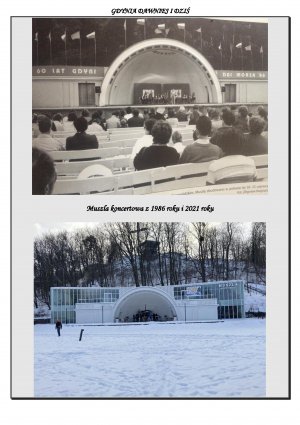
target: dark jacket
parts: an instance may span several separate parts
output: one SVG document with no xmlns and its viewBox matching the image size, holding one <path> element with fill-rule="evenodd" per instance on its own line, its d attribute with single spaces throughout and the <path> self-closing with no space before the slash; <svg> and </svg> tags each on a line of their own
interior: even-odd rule
<svg viewBox="0 0 300 425">
<path fill-rule="evenodd" d="M 245 142 L 243 144 L 243 149 L 242 154 L 246 156 L 260 155 L 267 154 L 268 152 L 268 138 L 263 135 L 246 134 L 245 138 Z"/>
<path fill-rule="evenodd" d="M 129 118 L 127 122 L 129 128 L 130 127 L 143 127 L 144 123 L 144 119 L 140 117 L 136 117 L 132 116 L 134 117 Z"/>
<path fill-rule="evenodd" d="M 150 145 L 152 146 L 142 148 L 134 158 L 134 166 L 136 170 L 141 170 L 160 167 L 164 167 L 177 164 L 180 156 L 178 152 L 172 147 L 165 145 Z"/>
<path fill-rule="evenodd" d="M 80 150 L 93 149 L 97 149 L 99 145 L 97 139 L 95 135 L 89 135 L 84 132 L 82 133 L 77 133 L 73 136 L 67 137 L 66 142 L 66 150 Z"/>
</svg>

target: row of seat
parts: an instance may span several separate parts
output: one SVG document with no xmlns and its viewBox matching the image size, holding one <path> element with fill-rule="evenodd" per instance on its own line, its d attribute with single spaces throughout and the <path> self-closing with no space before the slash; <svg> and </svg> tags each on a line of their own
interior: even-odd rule
<svg viewBox="0 0 300 425">
<path fill-rule="evenodd" d="M 162 192 L 177 189 L 181 189 L 199 187 L 205 186 L 207 173 L 210 162 L 205 163 L 197 163 L 183 164 L 140 171 L 130 172 L 106 176 L 95 177 L 79 179 L 61 179 L 57 180 L 54 188 L 53 194 L 90 194 L 94 193 L 99 194 L 146 194 Z M 258 181 L 267 179 L 268 173 L 268 155 L 253 156 L 256 165 Z"/>
</svg>

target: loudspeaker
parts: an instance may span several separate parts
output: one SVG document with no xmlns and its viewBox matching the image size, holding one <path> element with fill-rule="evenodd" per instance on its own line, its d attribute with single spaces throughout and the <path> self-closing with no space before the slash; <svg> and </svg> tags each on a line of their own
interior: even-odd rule
<svg viewBox="0 0 300 425">
<path fill-rule="evenodd" d="M 224 86 L 221 87 L 221 92 L 226 92 L 226 87 Z"/>
<path fill-rule="evenodd" d="M 100 95 L 101 91 L 101 87 L 99 86 L 95 86 L 95 93 L 99 93 Z"/>
</svg>

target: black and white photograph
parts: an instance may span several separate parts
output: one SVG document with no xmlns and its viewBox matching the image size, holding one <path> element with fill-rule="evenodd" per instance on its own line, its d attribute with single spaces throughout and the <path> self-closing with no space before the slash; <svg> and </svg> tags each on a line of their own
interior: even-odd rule
<svg viewBox="0 0 300 425">
<path fill-rule="evenodd" d="M 104 398 L 266 398 L 266 223 L 260 222 L 245 223 L 229 222 L 146 222 L 84 223 L 35 224 L 34 245 L 34 397 L 39 398 L 57 397 Z"/>
<path fill-rule="evenodd" d="M 145 17 L 125 17 L 96 18 L 32 18 L 32 195 L 100 194 L 104 195 L 131 195 L 232 194 L 268 194 L 268 18 Z"/>
</svg>

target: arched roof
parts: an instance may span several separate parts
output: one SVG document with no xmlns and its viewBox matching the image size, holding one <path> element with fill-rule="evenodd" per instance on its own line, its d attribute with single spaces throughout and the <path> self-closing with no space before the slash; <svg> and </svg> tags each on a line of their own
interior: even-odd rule
<svg viewBox="0 0 300 425">
<path fill-rule="evenodd" d="M 189 83 L 192 92 L 195 92 L 198 103 L 222 103 L 222 95 L 219 81 L 213 68 L 206 58 L 199 52 L 187 44 L 172 39 L 164 38 L 144 40 L 132 46 L 131 46 L 120 54 L 111 65 L 106 74 L 103 81 L 100 99 L 100 106 L 109 105 L 119 105 L 132 103 L 134 83 Z"/>
<path fill-rule="evenodd" d="M 119 299 L 115 306 L 114 311 L 114 318 L 120 318 L 124 319 L 125 316 L 131 316 L 134 314 L 136 314 L 139 309 L 142 310 L 146 307 L 148 309 L 153 311 L 158 314 L 162 316 L 166 315 L 169 317 L 172 315 L 177 317 L 176 305 L 175 307 L 174 301 L 167 293 L 158 288 L 152 287 L 141 287 L 139 288 L 135 288 L 126 293 L 124 296 Z"/>
</svg>

